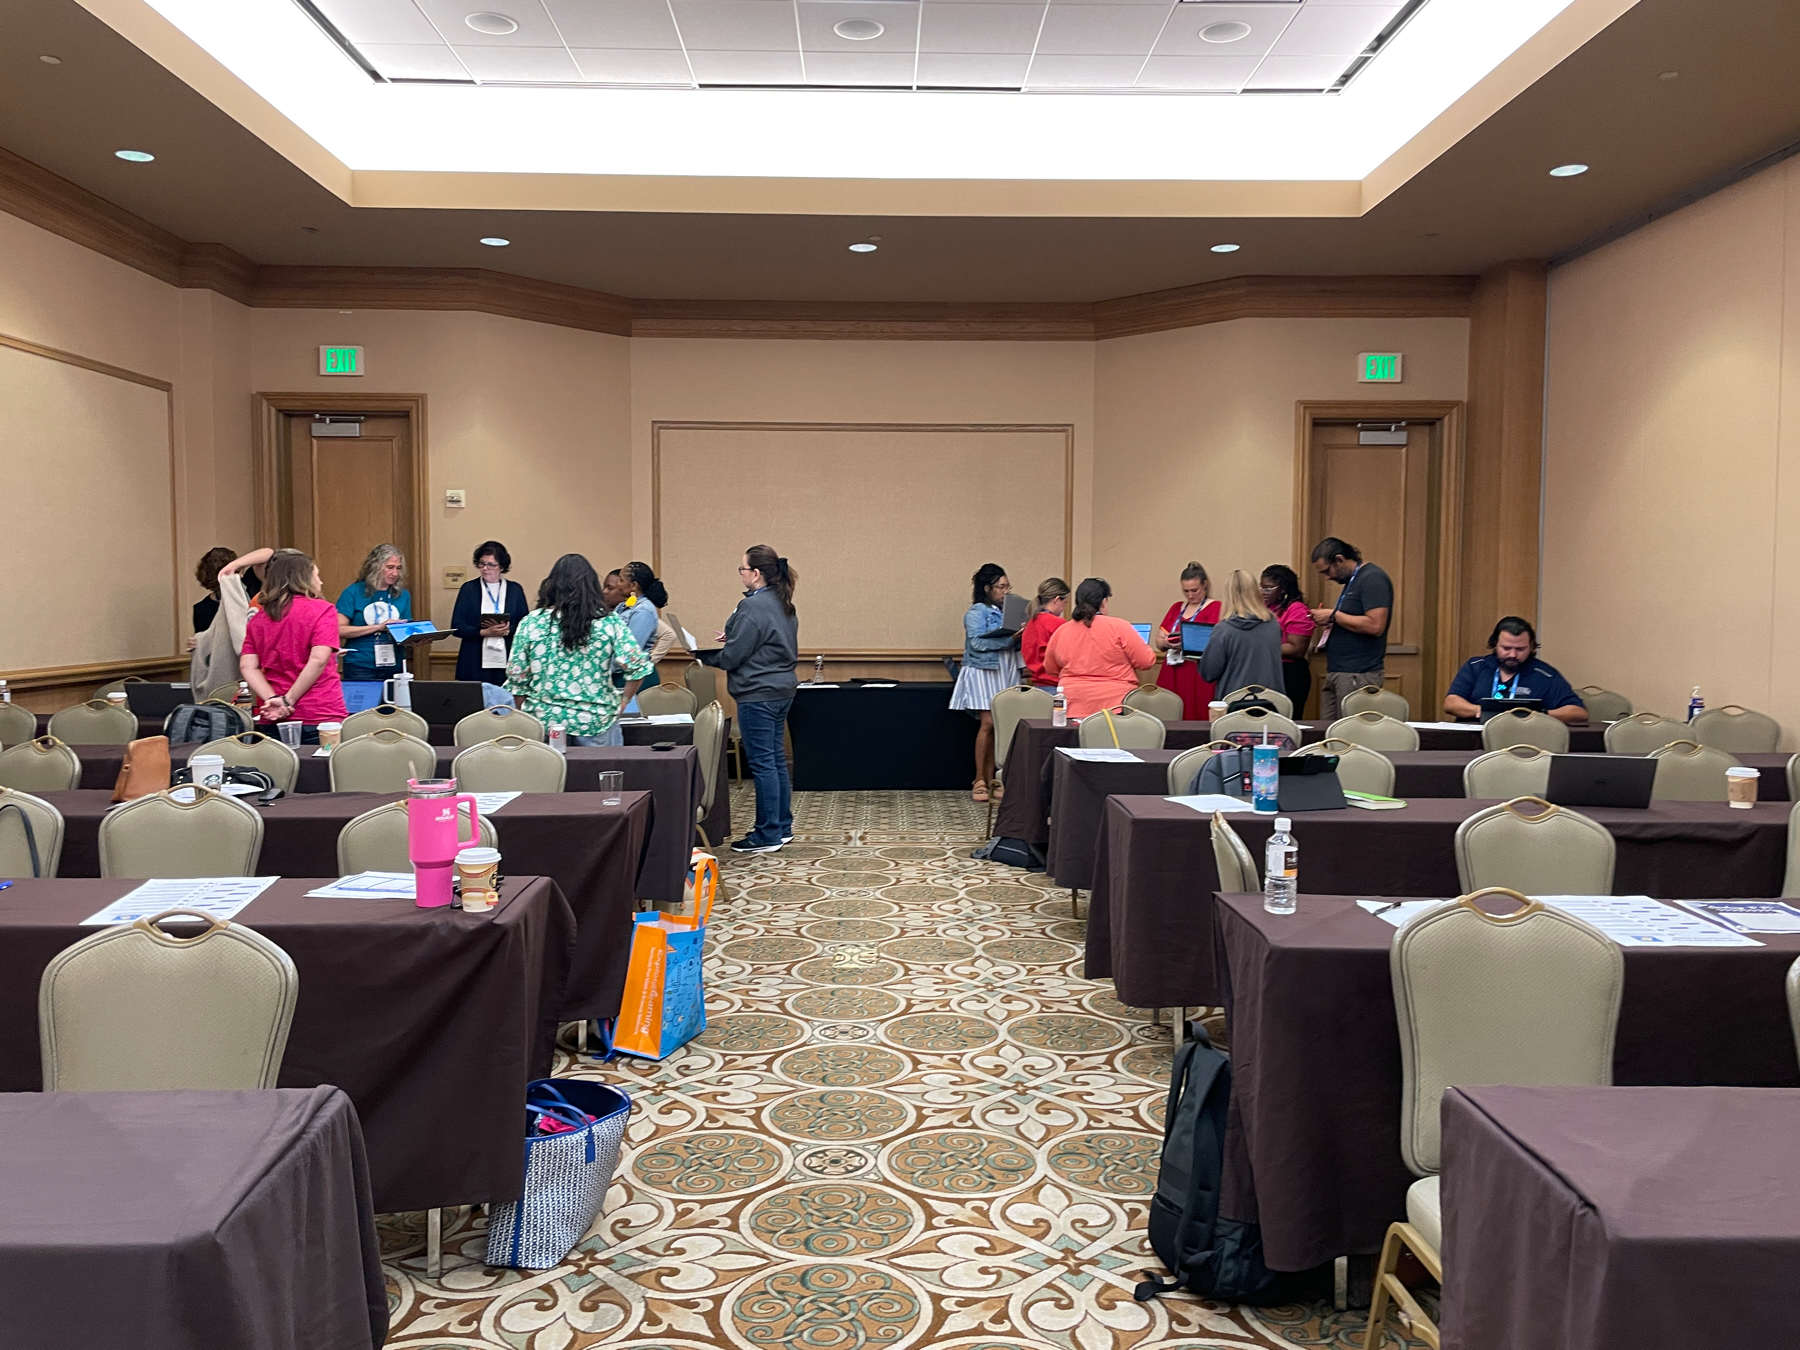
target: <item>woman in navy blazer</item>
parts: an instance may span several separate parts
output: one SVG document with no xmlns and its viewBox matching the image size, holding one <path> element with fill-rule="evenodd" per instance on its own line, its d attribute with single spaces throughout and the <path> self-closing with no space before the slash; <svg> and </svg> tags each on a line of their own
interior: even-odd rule
<svg viewBox="0 0 1800 1350">
<path fill-rule="evenodd" d="M 529 610 L 524 590 L 518 583 L 503 578 L 510 567 L 510 554 L 500 542 L 489 540 L 477 547 L 472 558 L 478 574 L 460 588 L 453 613 L 451 630 L 462 639 L 456 670 L 457 680 L 478 680 L 495 684 L 505 683 L 512 636 Z"/>
</svg>

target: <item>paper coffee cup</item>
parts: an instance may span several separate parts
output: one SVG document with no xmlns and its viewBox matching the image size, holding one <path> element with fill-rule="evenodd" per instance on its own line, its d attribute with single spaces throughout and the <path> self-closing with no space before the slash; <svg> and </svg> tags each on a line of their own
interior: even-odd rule
<svg viewBox="0 0 1800 1350">
<path fill-rule="evenodd" d="M 323 722 L 318 724 L 319 742 L 320 746 L 324 748 L 334 747 L 339 743 L 341 734 L 341 722 Z"/>
<path fill-rule="evenodd" d="M 216 790 L 222 789 L 224 774 L 225 762 L 222 756 L 217 754 L 198 754 L 190 757 L 189 762 L 192 781 L 195 785 Z"/>
<path fill-rule="evenodd" d="M 109 704 L 116 707 L 123 707 L 127 702 L 127 696 L 125 692 L 121 691 L 114 691 L 108 693 L 106 697 Z"/>
<path fill-rule="evenodd" d="M 497 878 L 501 856 L 498 850 L 486 847 L 470 847 L 459 850 L 455 865 L 463 909 L 470 912 L 482 912 L 492 909 L 498 899 Z"/>
<path fill-rule="evenodd" d="M 1752 767 L 1736 766 L 1726 769 L 1728 799 L 1729 805 L 1734 808 L 1749 809 L 1757 802 L 1760 775 L 1758 770 Z"/>
<path fill-rule="evenodd" d="M 1222 701 L 1213 701 L 1208 704 L 1208 718 L 1209 722 L 1215 721 L 1225 715 L 1228 705 Z"/>
</svg>

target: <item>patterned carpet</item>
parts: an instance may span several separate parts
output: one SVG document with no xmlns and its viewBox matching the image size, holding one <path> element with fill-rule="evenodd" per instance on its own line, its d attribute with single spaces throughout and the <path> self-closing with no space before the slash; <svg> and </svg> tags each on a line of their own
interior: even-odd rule
<svg viewBox="0 0 1800 1350">
<path fill-rule="evenodd" d="M 1071 918 L 1068 894 L 1039 877 L 968 858 L 985 818 L 963 793 L 798 794 L 795 843 L 778 854 L 729 859 L 729 900 L 714 917 L 707 954 L 708 1031 L 663 1063 L 558 1059 L 557 1073 L 600 1078 L 626 1088 L 636 1105 L 615 1181 L 595 1229 L 559 1269 L 532 1273 L 484 1267 L 485 1218 L 469 1210 L 446 1214 L 444 1275 L 425 1279 L 422 1214 L 381 1219 L 393 1328 L 388 1344 L 423 1350 L 566 1350 L 627 1343 L 647 1349 L 901 1350 L 913 1346 L 998 1350 L 1171 1350 L 1175 1347 L 1361 1346 L 1363 1317 L 1322 1306 L 1234 1309 L 1182 1294 L 1139 1305 L 1131 1289 L 1154 1263 L 1142 1230 L 1154 1182 L 1170 1054 L 1169 1032 L 1080 974 L 1083 924 Z M 738 785 L 732 802 L 739 825 L 754 811 Z"/>
</svg>

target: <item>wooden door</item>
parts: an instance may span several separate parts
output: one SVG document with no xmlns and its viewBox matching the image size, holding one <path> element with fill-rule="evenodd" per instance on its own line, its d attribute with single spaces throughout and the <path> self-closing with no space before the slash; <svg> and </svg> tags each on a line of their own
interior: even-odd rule
<svg viewBox="0 0 1800 1350">
<path fill-rule="evenodd" d="M 278 498 L 281 506 L 281 542 L 311 554 L 319 567 L 326 597 L 332 600 L 356 578 L 369 549 L 380 543 L 394 543 L 407 556 L 407 588 L 414 592 L 415 610 L 428 613 L 428 592 L 424 586 L 425 562 L 417 547 L 414 457 L 408 418 L 366 416 L 356 437 L 314 436 L 312 413 L 284 415 Z"/>
</svg>

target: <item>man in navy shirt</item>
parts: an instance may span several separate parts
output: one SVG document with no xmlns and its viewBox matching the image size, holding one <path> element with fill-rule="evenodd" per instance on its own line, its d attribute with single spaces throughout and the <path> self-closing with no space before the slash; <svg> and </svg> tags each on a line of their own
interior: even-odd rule
<svg viewBox="0 0 1800 1350">
<path fill-rule="evenodd" d="M 1489 640 L 1490 654 L 1467 661 L 1453 680 L 1443 704 L 1445 713 L 1455 719 L 1477 719 L 1481 714 L 1479 699 L 1539 699 L 1545 712 L 1563 722 L 1586 722 L 1587 710 L 1566 679 L 1555 668 L 1537 659 L 1535 629 L 1521 617 L 1509 616 L 1500 620 Z"/>
</svg>

